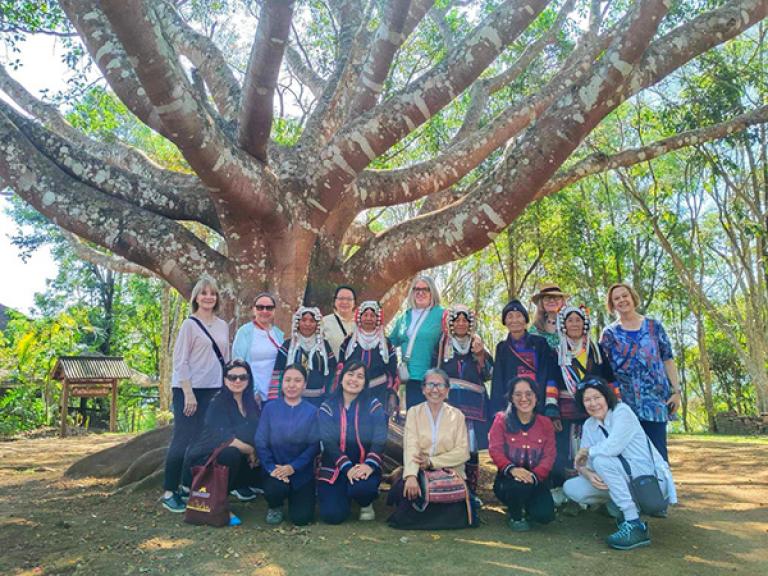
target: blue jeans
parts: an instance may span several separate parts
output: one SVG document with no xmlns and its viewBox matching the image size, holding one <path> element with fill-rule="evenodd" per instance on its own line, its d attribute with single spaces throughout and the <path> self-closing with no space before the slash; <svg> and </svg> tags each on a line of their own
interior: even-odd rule
<svg viewBox="0 0 768 576">
<path fill-rule="evenodd" d="M 657 422 L 640 420 L 640 424 L 653 445 L 654 445 L 663 458 L 668 462 L 667 437 L 667 422 Z"/>
</svg>

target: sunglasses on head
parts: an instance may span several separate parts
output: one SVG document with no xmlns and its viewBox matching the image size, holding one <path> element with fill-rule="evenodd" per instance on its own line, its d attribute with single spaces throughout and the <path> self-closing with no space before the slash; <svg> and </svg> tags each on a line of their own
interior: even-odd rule
<svg viewBox="0 0 768 576">
<path fill-rule="evenodd" d="M 248 381 L 248 374 L 228 374 L 224 377 L 228 380 L 234 382 L 238 380 L 245 382 Z"/>
<path fill-rule="evenodd" d="M 256 304 L 258 305 L 254 305 L 254 309 L 258 311 L 272 311 L 275 309 L 275 305 L 271 304 L 272 305 L 260 305 Z"/>
<path fill-rule="evenodd" d="M 601 381 L 594 378 L 588 378 L 578 383 L 577 390 L 582 390 L 587 387 L 595 387 L 601 384 Z"/>
</svg>

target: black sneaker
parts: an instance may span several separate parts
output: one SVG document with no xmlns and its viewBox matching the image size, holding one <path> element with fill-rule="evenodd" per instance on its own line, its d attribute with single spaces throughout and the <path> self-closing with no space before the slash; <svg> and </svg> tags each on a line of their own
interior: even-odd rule
<svg viewBox="0 0 768 576">
<path fill-rule="evenodd" d="M 182 513 L 186 511 L 186 505 L 175 491 L 172 495 L 166 498 L 162 498 L 162 506 L 167 510 L 173 513 Z"/>
<path fill-rule="evenodd" d="M 613 548 L 621 550 L 630 550 L 639 547 L 650 545 L 651 541 L 647 524 L 635 519 L 634 521 L 625 521 L 620 525 L 618 530 L 606 539 L 607 544 Z"/>
<path fill-rule="evenodd" d="M 237 489 L 230 491 L 230 494 L 236 497 L 240 501 L 249 501 L 253 500 L 257 497 L 257 493 L 253 491 L 250 487 L 242 487 Z"/>
</svg>

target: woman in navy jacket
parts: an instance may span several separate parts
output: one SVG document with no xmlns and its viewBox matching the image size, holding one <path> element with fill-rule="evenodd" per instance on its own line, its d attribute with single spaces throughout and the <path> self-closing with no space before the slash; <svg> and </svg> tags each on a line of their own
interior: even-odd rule
<svg viewBox="0 0 768 576">
<path fill-rule="evenodd" d="M 354 359 L 344 365 L 340 378 L 340 383 L 335 393 L 322 404 L 318 413 L 318 426 L 323 449 L 318 477 L 318 495 L 321 520 L 330 524 L 342 524 L 349 516 L 352 499 L 361 506 L 360 520 L 372 520 L 376 517 L 371 503 L 377 498 L 381 475 L 381 458 L 387 441 L 387 417 L 383 406 L 379 400 L 368 394 L 368 378 L 365 364 Z"/>
</svg>

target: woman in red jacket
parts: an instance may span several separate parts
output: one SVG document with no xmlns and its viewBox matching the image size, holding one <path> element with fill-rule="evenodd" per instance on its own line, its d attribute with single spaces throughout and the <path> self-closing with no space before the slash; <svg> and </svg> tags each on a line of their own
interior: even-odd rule
<svg viewBox="0 0 768 576">
<path fill-rule="evenodd" d="M 494 494 L 508 508 L 510 528 L 515 531 L 526 531 L 530 529 L 529 520 L 545 525 L 555 519 L 554 505 L 549 488 L 548 477 L 556 457 L 556 448 L 553 424 L 546 416 L 536 414 L 536 383 L 528 377 L 518 377 L 509 386 L 509 404 L 505 412 L 497 412 L 489 434 L 489 453 L 498 470 L 494 485 Z M 527 514 L 527 520 L 523 515 L 524 510 Z"/>
</svg>

